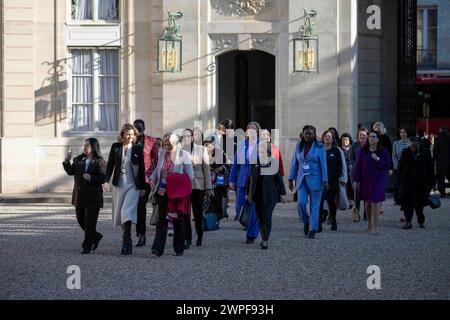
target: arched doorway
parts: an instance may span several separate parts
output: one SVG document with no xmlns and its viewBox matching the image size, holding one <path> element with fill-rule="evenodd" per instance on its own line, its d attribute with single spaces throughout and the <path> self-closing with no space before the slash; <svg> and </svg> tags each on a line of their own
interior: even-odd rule
<svg viewBox="0 0 450 320">
<path fill-rule="evenodd" d="M 247 124 L 252 121 L 258 121 L 264 129 L 275 129 L 275 64 L 275 56 L 259 50 L 243 51 L 236 50 L 224 54 L 217 57 L 218 111 L 219 121 L 226 119 L 232 119 L 235 124 L 235 128 L 241 128 L 245 129 Z"/>
</svg>

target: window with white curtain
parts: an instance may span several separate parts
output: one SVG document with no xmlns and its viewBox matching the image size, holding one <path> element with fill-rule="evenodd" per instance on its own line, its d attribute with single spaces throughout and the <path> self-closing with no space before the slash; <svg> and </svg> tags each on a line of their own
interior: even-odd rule
<svg viewBox="0 0 450 320">
<path fill-rule="evenodd" d="M 71 102 L 70 131 L 75 132 L 113 132 L 118 130 L 119 96 L 119 58 L 117 49 L 73 49 L 71 52 Z"/>
<path fill-rule="evenodd" d="M 107 21 L 111 22 L 119 20 L 119 0 L 71 0 L 71 14 L 72 20 L 79 21 Z"/>
</svg>

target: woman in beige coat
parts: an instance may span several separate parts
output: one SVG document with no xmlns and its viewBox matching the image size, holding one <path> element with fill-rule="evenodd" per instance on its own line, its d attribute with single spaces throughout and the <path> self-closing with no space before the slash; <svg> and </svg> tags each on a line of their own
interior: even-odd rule
<svg viewBox="0 0 450 320">
<path fill-rule="evenodd" d="M 192 193 L 191 197 L 192 209 L 195 221 L 195 227 L 197 236 L 196 247 L 202 246 L 203 232 L 203 211 L 202 206 L 205 196 L 212 196 L 212 183 L 209 159 L 209 155 L 206 148 L 202 144 L 203 139 L 201 131 L 196 129 L 185 129 L 183 132 L 183 149 L 191 154 L 195 178 L 192 181 Z M 188 215 L 185 224 L 186 242 L 185 249 L 188 249 L 192 243 L 192 231 L 190 217 Z"/>
</svg>

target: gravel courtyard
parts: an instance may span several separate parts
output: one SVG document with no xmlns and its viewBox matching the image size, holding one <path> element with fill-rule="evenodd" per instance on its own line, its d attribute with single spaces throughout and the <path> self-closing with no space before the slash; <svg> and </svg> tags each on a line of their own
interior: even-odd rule
<svg viewBox="0 0 450 320">
<path fill-rule="evenodd" d="M 239 224 L 231 220 L 221 221 L 221 230 L 205 234 L 204 247 L 188 249 L 182 257 L 172 256 L 171 240 L 167 241 L 166 253 L 160 258 L 153 257 L 150 249 L 154 234 L 154 227 L 148 227 L 146 248 L 133 248 L 133 256 L 119 257 L 121 242 L 120 229 L 112 229 L 110 206 L 102 210 L 99 219 L 98 230 L 105 236 L 96 252 L 86 256 L 81 256 L 82 233 L 76 221 L 73 207 L 62 204 L 0 204 L 0 299 L 174 299 L 178 300 L 207 299 L 223 300 L 244 299 L 450 299 L 450 200 L 443 200 L 443 206 L 437 210 L 426 209 L 426 230 L 419 229 L 415 219 L 413 230 L 401 230 L 399 209 L 389 200 L 385 205 L 385 213 L 382 218 L 381 234 L 377 236 L 363 234 L 366 223 L 352 224 L 350 212 L 338 212 L 338 231 L 333 234 L 325 224 L 325 231 L 314 240 L 304 239 L 295 204 L 290 203 L 278 206 L 274 215 L 273 230 L 267 252 L 259 248 L 259 241 L 252 245 L 244 244 L 245 234 Z M 67 268 L 72 265 L 80 266 L 81 273 L 81 290 L 69 290 L 66 285 Z M 366 284 L 368 277 L 367 268 L 372 265 L 379 266 L 381 271 L 381 290 L 369 290 Z"/>
</svg>

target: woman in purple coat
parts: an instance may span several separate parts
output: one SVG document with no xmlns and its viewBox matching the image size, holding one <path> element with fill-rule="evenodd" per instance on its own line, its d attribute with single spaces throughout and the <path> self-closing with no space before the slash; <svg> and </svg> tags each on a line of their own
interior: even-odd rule
<svg viewBox="0 0 450 320">
<path fill-rule="evenodd" d="M 354 182 L 361 200 L 365 201 L 366 205 L 366 211 L 368 219 L 368 232 L 372 234 L 378 234 L 378 225 L 380 209 L 385 199 L 385 191 L 388 171 L 391 165 L 390 155 L 386 149 L 380 145 L 380 133 L 373 131 L 369 135 L 368 143 L 359 151 L 355 164 L 354 173 Z"/>
</svg>

